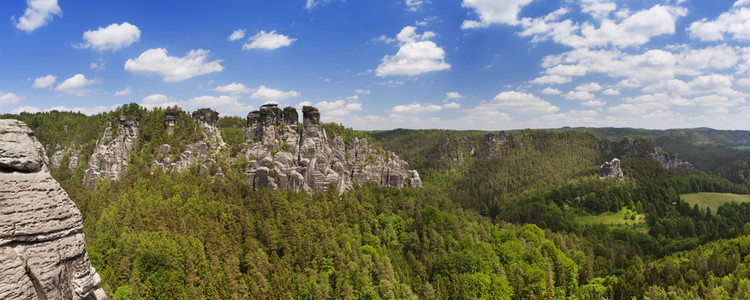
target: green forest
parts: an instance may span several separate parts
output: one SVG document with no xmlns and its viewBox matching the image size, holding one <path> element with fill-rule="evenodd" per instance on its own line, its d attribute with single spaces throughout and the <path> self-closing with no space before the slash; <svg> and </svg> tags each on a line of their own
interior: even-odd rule
<svg viewBox="0 0 750 300">
<path fill-rule="evenodd" d="M 164 172 L 150 165 L 162 143 L 180 151 L 202 137 L 200 127 L 185 111 L 179 114 L 173 135 L 167 134 L 164 124 L 164 109 L 129 104 L 107 113 L 90 116 L 60 111 L 0 116 L 25 121 L 50 154 L 72 144 L 80 148 L 79 165 L 73 170 L 63 167 L 51 171 L 82 213 L 88 254 L 102 281 L 101 285 L 111 299 L 750 299 L 750 202 L 725 201 L 715 209 L 690 204 L 680 196 L 690 193 L 750 194 L 750 152 L 740 140 L 749 133 L 686 129 L 681 132 L 607 128 L 566 128 L 550 130 L 518 130 L 503 132 L 436 130 L 355 131 L 340 124 L 323 124 L 330 138 L 365 138 L 378 148 L 393 151 L 420 173 L 424 187 L 396 189 L 358 183 L 348 193 L 251 189 L 246 174 L 244 118 L 223 116 L 217 124 L 228 147 L 214 157 L 215 165 L 210 168 L 193 167 L 183 172 Z M 136 116 L 139 123 L 138 137 L 125 174 L 115 181 L 100 178 L 92 190 L 83 181 L 87 162 L 106 125 L 120 115 Z M 664 147 L 695 165 L 696 169 L 666 169 L 646 156 L 656 146 Z M 625 180 L 599 178 L 599 165 L 616 157 L 621 158 Z M 66 167 L 71 155 L 64 155 L 62 165 Z"/>
</svg>

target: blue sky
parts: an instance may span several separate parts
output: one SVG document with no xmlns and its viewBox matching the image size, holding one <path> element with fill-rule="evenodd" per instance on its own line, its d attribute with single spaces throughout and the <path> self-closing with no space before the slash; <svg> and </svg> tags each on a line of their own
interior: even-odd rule
<svg viewBox="0 0 750 300">
<path fill-rule="evenodd" d="M 179 105 L 188 111 L 210 106 L 224 115 L 242 115 L 269 102 L 298 107 L 311 104 L 319 108 L 324 121 L 335 121 L 356 129 L 431 128 L 491 130 L 572 126 L 667 128 L 708 127 L 726 129 L 750 129 L 750 44 L 750 0 L 714 1 L 503 0 L 464 0 L 446 1 L 414 0 L 178 1 L 7 0 L 0 2 L 0 12 L 7 19 L 0 23 L 0 113 L 27 111 L 70 110 L 93 114 L 132 102 L 147 106 Z"/>
</svg>

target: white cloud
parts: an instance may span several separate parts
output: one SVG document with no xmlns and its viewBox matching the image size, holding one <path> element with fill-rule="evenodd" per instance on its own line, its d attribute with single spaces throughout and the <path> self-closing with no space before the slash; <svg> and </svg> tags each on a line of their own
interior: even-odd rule
<svg viewBox="0 0 750 300">
<path fill-rule="evenodd" d="M 246 50 L 257 49 L 274 50 L 282 47 L 286 47 L 291 45 L 296 39 L 289 38 L 288 36 L 277 34 L 275 30 L 270 32 L 267 32 L 262 30 L 252 37 L 249 38 L 250 43 L 243 44 L 243 49 Z"/>
<path fill-rule="evenodd" d="M 368 90 L 360 89 L 356 89 L 355 92 L 355 94 L 365 95 L 369 95 L 371 93 L 369 89 Z"/>
<path fill-rule="evenodd" d="M 15 108 L 10 112 L 13 114 L 19 114 L 22 112 L 32 113 L 37 113 L 41 111 L 38 107 L 30 106 L 23 106 Z"/>
<path fill-rule="evenodd" d="M 519 23 L 518 17 L 517 17 L 522 7 L 523 7 L 531 2 L 531 0 L 508 0 L 504 1 L 490 0 L 463 0 L 462 6 L 473 10 L 479 17 L 479 21 L 475 20 L 465 20 L 462 25 L 462 29 L 467 29 L 487 27 L 491 24 L 500 24 L 515 25 Z"/>
<path fill-rule="evenodd" d="M 725 44 L 699 49 L 686 49 L 676 55 L 677 59 L 677 68 L 676 72 L 680 74 L 691 75 L 698 75 L 702 71 L 707 69 L 720 70 L 728 69 L 736 66 L 740 60 L 740 56 L 734 48 Z"/>
<path fill-rule="evenodd" d="M 457 92 L 447 92 L 446 95 L 446 99 L 459 99 L 464 97 L 459 93 Z"/>
<path fill-rule="evenodd" d="M 496 95 L 490 103 L 483 102 L 486 109 L 493 109 L 497 110 L 502 109 L 512 109 L 517 112 L 530 113 L 546 113 L 557 112 L 559 108 L 544 100 L 532 94 L 513 91 L 509 91 L 505 92 L 502 92 Z"/>
<path fill-rule="evenodd" d="M 412 11 L 417 11 L 421 6 L 427 2 L 430 2 L 427 0 L 405 0 L 405 3 L 409 10 Z"/>
<path fill-rule="evenodd" d="M 558 89 L 557 89 L 550 87 L 546 87 L 546 88 L 542 90 L 542 93 L 546 95 L 557 95 L 563 93 Z"/>
<path fill-rule="evenodd" d="M 167 56 L 167 50 L 163 48 L 145 50 L 137 59 L 128 59 L 125 64 L 125 70 L 135 73 L 162 76 L 163 81 L 168 82 L 176 82 L 184 80 L 200 75 L 217 72 L 221 72 L 224 67 L 220 64 L 222 60 L 207 61 L 210 51 L 201 49 L 189 51 L 184 57 Z"/>
<path fill-rule="evenodd" d="M 750 87 L 750 78 L 739 78 L 741 79 L 737 79 L 735 82 L 737 85 L 745 87 Z"/>
<path fill-rule="evenodd" d="M 414 103 L 406 105 L 400 105 L 394 106 L 391 110 L 392 113 L 397 114 L 410 114 L 427 113 L 440 111 L 444 109 L 456 109 L 460 108 L 460 104 L 455 102 L 451 102 L 443 105 L 438 105 L 430 103 Z"/>
<path fill-rule="evenodd" d="M 591 100 L 595 98 L 596 97 L 592 94 L 586 91 L 571 91 L 564 95 L 564 97 L 568 100 Z"/>
<path fill-rule="evenodd" d="M 593 99 L 595 100 L 591 100 L 585 101 L 581 103 L 583 106 L 587 106 L 600 107 L 606 105 L 606 102 L 602 101 L 598 99 Z"/>
<path fill-rule="evenodd" d="M 89 67 L 90 69 L 98 71 L 102 71 L 106 69 L 106 63 L 103 58 L 98 58 L 96 62 L 92 62 Z"/>
<path fill-rule="evenodd" d="M 256 99 L 276 101 L 296 97 L 298 97 L 301 93 L 297 91 L 292 90 L 288 91 L 284 91 L 271 88 L 262 85 L 256 89 L 250 96 L 251 99 Z"/>
<path fill-rule="evenodd" d="M 582 11 L 589 14 L 593 17 L 598 20 L 606 18 L 609 14 L 617 8 L 616 4 L 613 2 L 597 0 L 582 0 L 581 3 Z"/>
<path fill-rule="evenodd" d="M 535 78 L 534 80 L 530 81 L 530 83 L 537 84 L 560 84 L 567 83 L 572 81 L 571 77 L 562 76 L 558 75 L 545 75 Z"/>
<path fill-rule="evenodd" d="M 13 93 L 6 93 L 0 92 L 0 106 L 5 105 L 18 103 L 22 98 L 22 97 L 17 95 Z"/>
<path fill-rule="evenodd" d="M 88 79 L 82 74 L 77 74 L 67 79 L 58 85 L 55 90 L 71 94 L 75 94 L 76 96 L 80 96 L 88 94 L 91 91 L 85 88 L 91 85 L 99 83 L 101 81 L 97 79 Z"/>
<path fill-rule="evenodd" d="M 740 0 L 736 2 L 730 10 L 721 14 L 717 19 L 710 21 L 704 18 L 691 24 L 687 29 L 690 33 L 690 37 L 705 41 L 715 41 L 724 39 L 724 34 L 731 35 L 734 39 L 742 41 L 750 40 L 750 8 L 746 7 L 747 1 Z"/>
<path fill-rule="evenodd" d="M 97 51 L 104 51 L 108 50 L 115 51 L 131 45 L 140 40 L 141 31 L 136 26 L 126 22 L 120 24 L 114 23 L 104 28 L 100 27 L 96 30 L 90 31 L 85 31 L 83 34 L 83 43 L 76 46 L 82 48 L 91 48 Z"/>
<path fill-rule="evenodd" d="M 305 5 L 305 9 L 306 9 L 309 11 L 318 6 L 321 6 L 329 4 L 332 0 L 307 0 Z"/>
<path fill-rule="evenodd" d="M 602 86 L 595 82 L 591 82 L 589 83 L 583 84 L 576 87 L 575 89 L 578 91 L 592 92 L 593 91 L 599 91 L 603 89 Z"/>
<path fill-rule="evenodd" d="M 125 89 L 117 91 L 113 94 L 116 96 L 123 96 L 128 95 L 132 93 L 131 87 L 129 86 L 128 85 Z"/>
<path fill-rule="evenodd" d="M 32 88 L 39 89 L 43 88 L 47 88 L 54 84 L 56 80 L 56 76 L 52 75 L 47 75 L 47 76 L 36 78 L 33 83 Z"/>
<path fill-rule="evenodd" d="M 163 108 L 176 105 L 187 110 L 194 110 L 207 107 L 214 109 L 221 114 L 228 115 L 244 116 L 248 112 L 253 110 L 252 106 L 247 105 L 239 101 L 239 99 L 233 96 L 222 95 L 220 96 L 201 96 L 195 97 L 182 101 L 178 101 L 163 94 L 153 94 L 143 98 L 140 105 L 148 108 L 159 107 Z"/>
<path fill-rule="evenodd" d="M 382 62 L 376 69 L 376 75 L 381 77 L 393 75 L 408 76 L 412 76 L 430 72 L 450 69 L 451 65 L 445 62 L 445 51 L 433 42 L 426 39 L 434 37 L 434 32 L 427 31 L 420 35 L 416 33 L 416 28 L 412 26 L 405 26 L 397 36 L 397 38 L 401 45 L 398 51 L 395 55 L 387 55 L 383 57 Z"/>
<path fill-rule="evenodd" d="M 361 103 L 352 102 L 348 102 L 344 100 L 336 100 L 334 101 L 323 101 L 319 102 L 315 105 L 321 112 L 321 117 L 327 120 L 331 120 L 340 117 L 349 115 L 355 111 L 361 111 L 362 107 Z"/>
<path fill-rule="evenodd" d="M 584 76 L 586 73 L 586 68 L 582 66 L 578 65 L 567 65 L 561 64 L 547 69 L 546 68 L 545 72 L 550 75 L 571 76 Z"/>
<path fill-rule="evenodd" d="M 217 86 L 214 90 L 222 93 L 237 94 L 249 93 L 252 91 L 243 84 L 239 83 L 232 83 L 227 85 L 221 86 Z"/>
<path fill-rule="evenodd" d="M 611 46 L 622 47 L 634 47 L 642 45 L 650 41 L 652 37 L 675 33 L 675 23 L 677 18 L 687 15 L 687 10 L 681 7 L 656 5 L 649 9 L 639 11 L 625 18 L 619 23 L 609 19 L 602 19 L 598 27 L 588 22 L 577 24 L 570 20 L 556 21 L 568 11 L 563 9 L 554 12 L 547 16 L 539 18 L 524 18 L 521 23 L 524 29 L 519 35 L 533 37 L 532 42 L 540 42 L 551 38 L 555 42 L 575 48 Z"/>
<path fill-rule="evenodd" d="M 377 82 L 375 83 L 382 86 L 391 87 L 397 87 L 405 84 L 401 81 L 389 80 L 388 81 L 381 82 Z"/>
<path fill-rule="evenodd" d="M 614 89 L 610 88 L 603 91 L 602 94 L 610 96 L 616 95 L 620 95 L 620 94 L 619 90 Z"/>
<path fill-rule="evenodd" d="M 229 42 L 230 41 L 235 41 L 241 39 L 245 37 L 245 29 L 239 29 L 237 30 L 236 30 L 227 38 Z"/>
<path fill-rule="evenodd" d="M 62 11 L 59 6 L 57 0 L 27 0 L 28 7 L 26 9 L 23 16 L 22 16 L 16 21 L 14 20 L 16 28 L 30 33 L 51 21 L 54 15 L 62 16 Z"/>
</svg>

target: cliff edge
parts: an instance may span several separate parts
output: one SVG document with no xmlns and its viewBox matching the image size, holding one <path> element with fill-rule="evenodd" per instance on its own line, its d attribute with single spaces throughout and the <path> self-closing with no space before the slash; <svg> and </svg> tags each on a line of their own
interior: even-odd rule
<svg viewBox="0 0 750 300">
<path fill-rule="evenodd" d="M 0 299 L 107 299 L 105 293 L 99 286 L 100 278 L 95 269 L 91 266 L 85 246 L 81 214 L 67 194 L 52 177 L 47 166 L 48 161 L 43 147 L 36 139 L 32 131 L 22 122 L 14 120 L 0 120 Z"/>
</svg>

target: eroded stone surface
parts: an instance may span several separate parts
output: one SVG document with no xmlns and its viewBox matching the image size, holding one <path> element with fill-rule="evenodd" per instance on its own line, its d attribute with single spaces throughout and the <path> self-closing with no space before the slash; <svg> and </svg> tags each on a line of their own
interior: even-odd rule
<svg viewBox="0 0 750 300">
<path fill-rule="evenodd" d="M 677 154 L 671 155 L 660 147 L 655 147 L 653 153 L 648 154 L 648 158 L 658 161 L 663 167 L 669 169 L 682 168 L 693 169 L 694 167 L 690 162 L 684 162 L 680 160 Z"/>
<path fill-rule="evenodd" d="M 302 190 L 306 191 L 317 190 L 327 191 L 333 184 L 342 192 L 352 189 L 354 182 L 369 183 L 398 188 L 406 186 L 422 187 L 418 171 L 408 170 L 408 164 L 392 152 L 377 151 L 366 139 L 353 138 L 347 145 L 340 136 L 329 140 L 320 122 L 320 114 L 316 108 L 309 106 L 303 107 L 303 126 L 299 128 L 297 111 L 292 107 L 281 109 L 275 104 L 262 105 L 258 111 L 250 112 L 247 117 L 248 127 L 246 133 L 249 145 L 246 156 L 250 163 L 246 172 L 250 184 L 255 188 Z"/>
<path fill-rule="evenodd" d="M 620 180 L 624 180 L 624 175 L 620 166 L 620 159 L 615 158 L 610 162 L 605 162 L 600 168 L 599 174 L 601 179 L 611 178 L 615 178 Z"/>
<path fill-rule="evenodd" d="M 134 148 L 134 143 L 138 134 L 138 122 L 134 116 L 126 116 L 122 115 L 112 122 L 108 122 L 102 137 L 97 143 L 95 150 L 88 163 L 88 167 L 84 175 L 85 182 L 89 188 L 92 188 L 98 178 L 106 178 L 112 180 L 116 180 L 127 170 L 128 160 Z M 117 124 L 115 129 L 111 126 L 113 122 Z"/>
<path fill-rule="evenodd" d="M 0 120 L 0 141 L 15 143 L 12 151 L 0 152 L 0 160 L 7 161 L 9 157 L 22 163 L 6 164 L 0 172 L 0 299 L 106 299 L 106 295 L 99 286 L 100 278 L 90 263 L 85 248 L 81 214 L 65 192 L 51 176 L 47 167 L 43 148 L 24 124 L 17 121 Z"/>
</svg>

